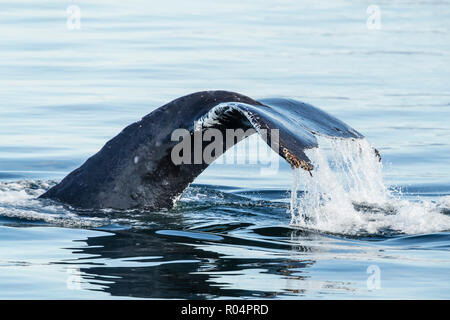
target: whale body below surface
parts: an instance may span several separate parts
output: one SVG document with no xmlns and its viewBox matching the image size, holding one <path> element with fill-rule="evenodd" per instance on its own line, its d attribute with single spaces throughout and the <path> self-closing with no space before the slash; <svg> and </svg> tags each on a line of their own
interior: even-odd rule
<svg viewBox="0 0 450 320">
<path fill-rule="evenodd" d="M 303 150 L 318 147 L 316 135 L 338 138 L 361 139 L 362 135 L 338 119 L 311 105 L 290 99 L 271 98 L 257 101 L 237 93 L 225 91 L 204 91 L 181 97 L 155 110 L 140 120 L 128 126 L 119 134 L 106 143 L 100 151 L 88 159 L 83 165 L 66 176 L 62 181 L 40 196 L 68 204 L 76 208 L 93 209 L 107 208 L 118 209 L 129 209 L 140 208 L 148 210 L 154 210 L 173 207 L 184 191 L 209 164 L 205 162 L 175 163 L 171 159 L 172 149 L 180 142 L 172 140 L 172 133 L 177 129 L 185 129 L 188 135 L 192 135 L 197 131 L 212 128 L 220 130 L 224 135 L 227 129 L 252 129 L 259 134 L 265 129 L 267 133 L 267 144 L 273 129 L 277 129 L 278 135 L 276 143 L 270 143 L 271 148 L 292 165 L 310 171 L 314 168 Z M 213 156 L 216 158 L 226 151 L 228 144 Z M 203 141 L 201 147 L 207 146 Z"/>
</svg>

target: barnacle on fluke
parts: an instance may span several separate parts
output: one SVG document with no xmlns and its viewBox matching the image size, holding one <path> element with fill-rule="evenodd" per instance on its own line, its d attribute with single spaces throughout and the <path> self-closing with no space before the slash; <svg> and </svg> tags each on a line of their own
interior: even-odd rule
<svg viewBox="0 0 450 320">
<path fill-rule="evenodd" d="M 290 153 L 288 149 L 287 148 L 283 148 L 283 153 L 287 162 L 291 165 L 291 168 L 301 168 L 308 172 L 312 177 L 312 175 L 311 171 L 315 168 L 314 167 L 311 163 L 308 163 L 303 160 L 299 159 Z"/>
</svg>

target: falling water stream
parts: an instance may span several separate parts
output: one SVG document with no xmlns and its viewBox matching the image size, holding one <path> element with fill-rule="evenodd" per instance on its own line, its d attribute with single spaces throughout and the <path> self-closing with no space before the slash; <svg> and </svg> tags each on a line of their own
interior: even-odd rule
<svg viewBox="0 0 450 320">
<path fill-rule="evenodd" d="M 321 138 L 320 148 L 309 149 L 307 153 L 315 167 L 312 176 L 301 169 L 295 169 L 290 205 L 291 219 L 291 225 L 340 234 L 358 235 L 366 234 L 403 233 L 409 234 L 444 231 L 450 229 L 450 217 L 442 213 L 448 202 L 448 197 L 442 197 L 433 201 L 418 199 L 414 202 L 403 199 L 401 190 L 387 188 L 383 182 L 383 165 L 373 148 L 366 139 L 358 140 L 325 139 Z"/>
</svg>

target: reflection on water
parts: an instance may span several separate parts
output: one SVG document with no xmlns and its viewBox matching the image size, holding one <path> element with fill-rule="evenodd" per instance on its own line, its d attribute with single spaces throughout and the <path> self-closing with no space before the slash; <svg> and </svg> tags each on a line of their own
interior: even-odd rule
<svg viewBox="0 0 450 320">
<path fill-rule="evenodd" d="M 448 291 L 448 283 L 438 280 L 448 274 L 450 233 L 446 232 L 416 236 L 395 235 L 347 237 L 288 227 L 287 205 L 259 206 L 256 200 L 253 206 L 247 206 L 242 194 L 230 195 L 234 202 L 223 201 L 212 209 L 204 200 L 182 201 L 182 205 L 172 212 L 153 213 L 146 216 L 129 213 L 127 217 L 116 217 L 116 213 L 109 212 L 98 213 L 98 218 L 107 225 L 96 227 L 83 226 L 83 213 L 77 213 L 72 219 L 81 223 L 81 229 L 53 227 L 49 219 L 37 219 L 23 211 L 21 217 L 3 218 L 0 230 L 2 245 L 0 249 L 0 282 L 4 285 L 0 297 L 41 298 L 101 298 L 116 297 L 151 298 L 185 298 L 204 299 L 229 297 L 266 298 L 324 297 L 331 298 L 414 298 L 426 291 L 430 296 L 445 297 Z M 381 270 L 381 290 L 369 290 L 367 283 L 369 277 L 368 266 L 375 266 Z M 193 186 L 199 195 L 207 190 L 204 186 Z M 265 192 L 273 198 L 277 191 Z M 241 207 L 234 197 L 241 198 Z M 218 189 L 210 194 L 222 194 Z M 255 197 L 255 190 L 247 193 Z M 278 191 L 278 197 L 286 193 Z"/>
<path fill-rule="evenodd" d="M 190 298 L 201 299 L 223 297 L 267 297 L 300 293 L 292 285 L 304 278 L 301 271 L 315 262 L 307 258 L 299 259 L 301 253 L 311 251 L 311 247 L 292 244 L 287 241 L 297 232 L 281 228 L 277 230 L 262 230 L 260 234 L 276 233 L 280 239 L 285 238 L 287 242 L 259 239 L 249 239 L 226 236 L 213 237 L 207 233 L 187 232 L 173 235 L 163 234 L 154 230 L 136 231 L 128 230 L 116 231 L 111 235 L 88 238 L 86 242 L 88 246 L 74 252 L 74 259 L 62 262 L 73 265 L 80 269 L 82 281 L 92 284 L 100 284 L 98 289 L 115 296 L 123 296 L 157 298 Z M 84 258 L 76 258 L 80 253 Z"/>
<path fill-rule="evenodd" d="M 445 297 L 449 290 L 447 282 L 440 280 L 448 275 L 450 233 L 444 232 L 415 235 L 406 235 L 387 230 L 380 233 L 367 232 L 357 235 L 332 234 L 320 231 L 289 227 L 289 192 L 281 190 L 262 190 L 200 185 L 191 185 L 174 210 L 155 212 L 103 210 L 99 212 L 79 211 L 48 201 L 40 201 L 34 198 L 55 182 L 27 181 L 0 184 L 0 244 L 0 282 L 5 290 L 0 290 L 0 298 L 102 298 L 115 297 L 152 298 L 189 298 L 202 299 L 231 297 L 262 298 L 392 298 L 416 298 L 424 294 L 435 297 Z M 368 280 L 372 275 L 369 270 L 381 270 L 381 288 L 375 290 L 368 287 Z M 406 222 L 418 226 L 427 223 Z M 444 212 L 439 221 L 447 219 Z M 362 205 L 361 214 L 368 209 Z M 381 221 L 387 217 L 379 213 Z"/>
<path fill-rule="evenodd" d="M 104 297 L 104 293 L 118 297 L 155 298 L 187 298 L 202 299 L 230 297 L 264 298 L 268 297 L 289 298 L 304 296 L 309 297 L 363 297 L 376 298 L 380 292 L 368 290 L 366 283 L 368 276 L 366 270 L 369 265 L 380 265 L 382 272 L 383 297 L 395 297 L 398 283 L 408 286 L 406 279 L 393 279 L 392 275 L 398 275 L 396 269 L 408 261 L 410 275 L 412 270 L 425 281 L 434 278 L 433 274 L 423 275 L 423 268 L 438 263 L 449 263 L 449 257 L 429 260 L 432 256 L 427 254 L 427 249 L 436 248 L 450 239 L 450 233 L 427 237 L 428 248 L 421 248 L 422 239 L 415 243 L 407 238 L 389 240 L 391 244 L 384 243 L 353 241 L 280 227 L 253 228 L 253 235 L 237 236 L 224 233 L 216 234 L 182 231 L 172 234 L 155 230 L 118 230 L 89 237 L 84 240 L 78 240 L 66 249 L 72 251 L 62 259 L 50 262 L 63 270 L 69 270 L 66 276 L 75 282 L 67 286 L 68 296 L 85 290 L 101 293 L 98 297 Z M 413 251 L 410 257 L 398 247 L 408 245 Z M 413 292 L 403 292 L 401 297 L 413 297 L 416 284 L 411 284 Z M 446 292 L 439 292 L 446 284 L 442 284 L 431 290 L 438 295 Z"/>
</svg>

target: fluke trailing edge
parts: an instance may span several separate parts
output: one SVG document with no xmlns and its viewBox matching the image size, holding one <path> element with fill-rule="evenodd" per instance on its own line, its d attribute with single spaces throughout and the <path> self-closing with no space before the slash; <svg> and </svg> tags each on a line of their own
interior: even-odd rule
<svg viewBox="0 0 450 320">
<path fill-rule="evenodd" d="M 256 133 L 268 132 L 264 139 L 269 143 L 273 129 L 278 134 L 276 143 L 270 143 L 270 147 L 294 167 L 300 167 L 311 172 L 314 168 L 303 150 L 319 146 L 314 135 L 320 135 L 338 138 L 364 138 L 361 134 L 334 117 L 311 105 L 289 99 L 265 99 L 257 101 L 238 93 L 223 91 L 204 91 L 181 97 L 155 110 L 137 122 L 130 125 L 110 141 L 97 153 L 90 158 L 80 167 L 69 174 L 58 184 L 40 197 L 56 200 L 80 208 L 102 208 L 125 209 L 142 208 L 151 210 L 172 207 L 191 182 L 209 165 L 210 161 L 187 161 L 178 163 L 172 159 L 172 151 L 178 142 L 172 139 L 173 131 L 183 128 L 186 135 L 193 135 L 200 130 L 216 129 L 224 134 L 227 129 L 253 129 Z M 227 144 L 213 156 L 218 157 L 235 143 L 240 142 L 238 137 L 232 144 Z M 201 148 L 205 149 L 206 143 L 202 141 Z"/>
</svg>

